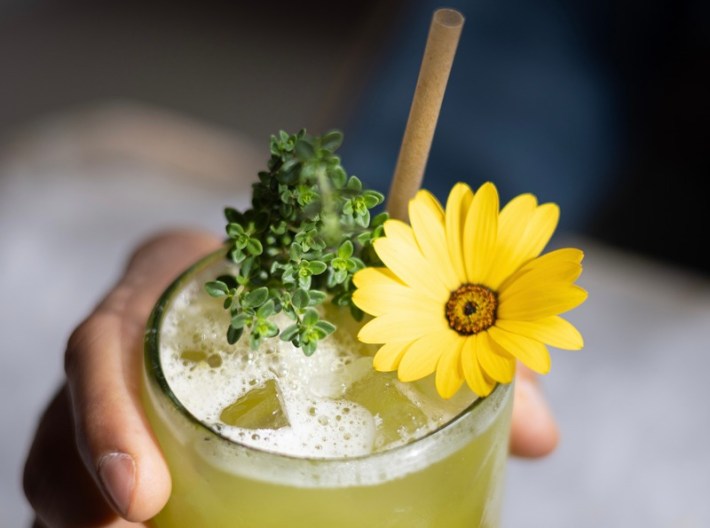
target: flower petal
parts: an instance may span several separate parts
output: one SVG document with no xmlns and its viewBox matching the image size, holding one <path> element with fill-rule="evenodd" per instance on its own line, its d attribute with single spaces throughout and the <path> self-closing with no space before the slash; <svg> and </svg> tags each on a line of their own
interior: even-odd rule
<svg viewBox="0 0 710 528">
<path fill-rule="evenodd" d="M 543 203 L 534 212 L 525 232 L 522 242 L 519 247 L 520 259 L 523 262 L 531 258 L 537 257 L 544 249 L 554 233 L 558 224 L 560 215 L 560 210 L 558 205 L 554 203 Z"/>
<path fill-rule="evenodd" d="M 414 311 L 405 312 L 401 311 L 391 312 L 378 316 L 364 325 L 358 333 L 358 339 L 365 343 L 379 344 L 394 341 L 414 340 L 428 333 L 441 331 L 443 329 L 451 331 L 442 310 L 440 314 L 438 309 L 436 315 Z"/>
<path fill-rule="evenodd" d="M 582 262 L 583 254 L 580 250 L 568 248 L 553 251 L 529 261 L 501 284 L 498 290 L 503 299 L 519 289 L 542 287 L 543 283 L 556 284 L 572 284 L 582 273 Z"/>
<path fill-rule="evenodd" d="M 550 371 L 551 361 L 549 352 L 544 344 L 533 339 L 506 331 L 496 326 L 493 326 L 487 330 L 492 340 L 531 369 L 540 374 L 545 374 Z"/>
<path fill-rule="evenodd" d="M 421 189 L 409 203 L 409 218 L 416 240 L 423 255 L 432 262 L 437 272 L 449 291 L 456 289 L 460 283 L 448 253 L 444 222 L 444 214 L 440 204 L 432 194 Z"/>
<path fill-rule="evenodd" d="M 571 350 L 579 350 L 583 348 L 584 344 L 583 338 L 579 331 L 570 323 L 566 320 L 558 316 L 553 316 L 533 321 L 528 321 L 498 320 L 495 325 L 504 330 L 530 338 L 560 349 Z"/>
<path fill-rule="evenodd" d="M 472 391 L 480 397 L 488 396 L 495 386 L 495 381 L 489 378 L 483 370 L 478 359 L 478 350 L 480 346 L 480 334 L 468 336 L 465 340 L 461 353 L 461 363 L 465 380 Z"/>
<path fill-rule="evenodd" d="M 513 272 L 525 262 L 540 255 L 552 236 L 557 226 L 559 219 L 559 207 L 553 203 L 547 203 L 539 206 L 530 215 L 522 235 L 516 240 L 508 239 L 507 243 L 513 243 L 503 258 L 497 263 L 494 275 L 489 278 L 491 286 L 495 288 L 508 275 Z"/>
<path fill-rule="evenodd" d="M 478 335 L 479 345 L 477 357 L 481 366 L 487 375 L 492 379 L 501 383 L 509 383 L 513 380 L 516 368 L 516 362 L 515 358 L 497 344 L 485 331 Z"/>
<path fill-rule="evenodd" d="M 436 368 L 436 376 L 435 380 L 437 391 L 442 398 L 449 399 L 457 392 L 464 382 L 464 375 L 461 366 L 461 352 L 465 339 L 458 336 L 452 332 L 452 340 L 450 344 L 442 344 L 444 351 L 440 358 Z"/>
<path fill-rule="evenodd" d="M 482 283 L 489 273 L 496 244 L 499 200 L 496 187 L 492 183 L 488 182 L 482 185 L 474 195 L 465 223 L 463 237 L 464 261 L 467 278 L 467 282 L 475 284 Z"/>
<path fill-rule="evenodd" d="M 356 272 L 353 276 L 353 282 L 358 289 L 372 283 L 374 288 L 387 287 L 391 284 L 406 286 L 403 282 L 400 281 L 392 271 L 384 267 L 366 267 Z"/>
<path fill-rule="evenodd" d="M 467 282 L 464 260 L 463 237 L 464 226 L 467 213 L 473 198 L 473 193 L 469 186 L 463 183 L 457 183 L 452 189 L 449 194 L 446 206 L 445 217 L 445 222 L 446 236 L 449 255 L 458 277 L 460 283 Z"/>
<path fill-rule="evenodd" d="M 514 198 L 504 206 L 499 215 L 497 245 L 494 264 L 491 269 L 489 276 L 485 279 L 487 284 L 492 288 L 497 289 L 499 284 L 508 276 L 517 270 L 520 265 L 520 255 L 519 246 L 532 216 L 537 206 L 537 200 L 535 196 L 529 193 L 520 195 Z"/>
<path fill-rule="evenodd" d="M 576 307 L 585 301 L 588 296 L 587 291 L 578 286 L 574 285 L 553 286 L 545 285 L 539 287 L 524 289 L 512 295 L 499 296 L 498 317 L 500 319 L 532 321 L 563 313 Z"/>
<path fill-rule="evenodd" d="M 459 337 L 453 330 L 446 328 L 424 334 L 410 345 L 405 352 L 399 364 L 398 373 L 399 379 L 404 382 L 413 381 L 420 379 L 434 372 L 441 356 L 452 343 L 452 336 Z"/>
<path fill-rule="evenodd" d="M 397 369 L 407 347 L 412 341 L 401 341 L 399 342 L 388 342 L 378 349 L 373 359 L 373 365 L 376 370 L 382 372 L 389 372 Z"/>
<path fill-rule="evenodd" d="M 435 317 L 438 311 L 437 307 L 444 304 L 440 301 L 434 301 L 417 291 L 405 286 L 377 287 L 367 285 L 359 288 L 353 292 L 352 299 L 356 306 L 370 315 L 379 316 L 389 312 L 400 311 L 410 311 L 430 313 Z"/>
<path fill-rule="evenodd" d="M 448 298 L 449 289 L 442 279 L 435 266 L 422 255 L 410 227 L 397 220 L 386 220 L 385 225 L 386 236 L 378 238 L 373 244 L 376 252 L 385 265 L 404 283 L 413 288 L 424 293 L 431 289 L 435 291 L 437 295 L 443 295 Z"/>
</svg>

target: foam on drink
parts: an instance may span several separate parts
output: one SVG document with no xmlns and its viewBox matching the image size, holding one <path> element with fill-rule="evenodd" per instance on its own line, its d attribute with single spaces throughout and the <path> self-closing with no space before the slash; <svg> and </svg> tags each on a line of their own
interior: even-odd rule
<svg viewBox="0 0 710 528">
<path fill-rule="evenodd" d="M 259 350 L 250 350 L 248 336 L 244 335 L 236 345 L 228 345 L 224 332 L 229 322 L 227 313 L 219 301 L 204 294 L 202 284 L 216 275 L 213 268 L 208 274 L 201 272 L 173 300 L 161 328 L 161 360 L 164 373 L 173 392 L 187 410 L 201 422 L 221 435 L 243 445 L 290 456 L 328 459 L 357 457 L 398 446 L 425 435 L 456 416 L 472 402 L 474 395 L 464 389 L 448 402 L 438 397 L 430 377 L 417 383 L 401 384 L 394 374 L 376 373 L 372 367 L 372 356 L 376 348 L 360 343 L 356 337 L 356 326 L 348 314 L 328 313 L 327 317 L 338 325 L 338 331 L 319 343 L 319 349 L 310 358 L 290 343 L 276 338 L 266 340 Z"/>
</svg>

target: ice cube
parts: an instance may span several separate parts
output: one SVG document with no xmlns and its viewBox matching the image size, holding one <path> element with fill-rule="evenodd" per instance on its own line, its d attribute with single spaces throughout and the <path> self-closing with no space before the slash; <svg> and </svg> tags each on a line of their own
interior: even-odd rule
<svg viewBox="0 0 710 528">
<path fill-rule="evenodd" d="M 427 417 L 420 408 L 399 390 L 400 383 L 394 373 L 386 373 L 371 371 L 349 386 L 343 398 L 363 406 L 375 416 L 378 427 L 375 442 L 376 448 L 380 449 L 391 444 L 406 442 L 413 437 L 418 429 L 425 427 L 428 423 Z"/>
<path fill-rule="evenodd" d="M 223 409 L 220 415 L 220 420 L 227 425 L 250 429 L 279 429 L 289 425 L 288 419 L 282 408 L 275 380 L 270 379 L 260 386 L 254 388 Z"/>
</svg>

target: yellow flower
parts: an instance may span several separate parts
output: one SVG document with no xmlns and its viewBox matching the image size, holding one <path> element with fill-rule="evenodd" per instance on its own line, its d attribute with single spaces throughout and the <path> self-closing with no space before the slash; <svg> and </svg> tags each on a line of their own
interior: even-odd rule
<svg viewBox="0 0 710 528">
<path fill-rule="evenodd" d="M 571 350 L 583 348 L 583 337 L 573 325 L 558 315 L 579 306 L 587 297 L 587 292 L 574 283 L 582 271 L 583 251 L 571 247 L 540 255 L 555 231 L 559 217 L 558 205 L 550 203 L 538 205 L 536 197 L 530 194 L 519 195 L 500 210 L 497 188 L 490 182 L 482 185 L 475 194 L 467 184 L 458 183 L 451 190 L 445 210 L 431 193 L 421 189 L 409 204 L 410 225 L 398 220 L 387 220 L 384 226 L 385 235 L 374 242 L 375 251 L 386 267 L 370 267 L 355 273 L 353 301 L 361 309 L 374 317 L 359 331 L 358 338 L 365 343 L 382 344 L 372 361 L 377 371 L 398 371 L 399 379 L 406 382 L 420 379 L 436 372 L 435 381 L 438 393 L 445 398 L 453 396 L 465 382 L 478 396 L 487 396 L 497 384 L 513 381 L 517 359 L 540 375 L 549 372 L 551 360 L 547 346 Z"/>
</svg>

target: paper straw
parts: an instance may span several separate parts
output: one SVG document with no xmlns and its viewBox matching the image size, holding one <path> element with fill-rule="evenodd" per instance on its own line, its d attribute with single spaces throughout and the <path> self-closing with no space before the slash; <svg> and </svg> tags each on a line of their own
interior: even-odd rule
<svg viewBox="0 0 710 528">
<path fill-rule="evenodd" d="M 433 15 L 413 99 L 388 197 L 387 210 L 391 217 L 406 221 L 408 217 L 408 202 L 420 189 L 445 91 L 464 21 L 463 15 L 458 11 L 446 8 L 435 10 Z"/>
</svg>

